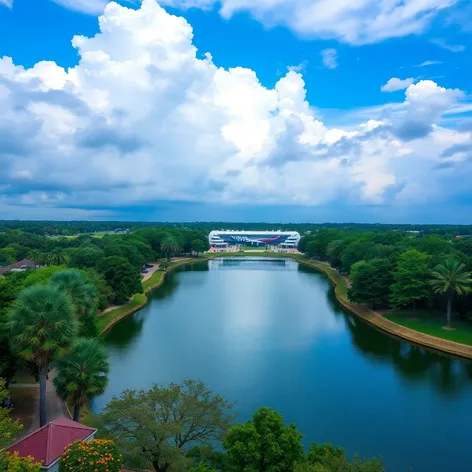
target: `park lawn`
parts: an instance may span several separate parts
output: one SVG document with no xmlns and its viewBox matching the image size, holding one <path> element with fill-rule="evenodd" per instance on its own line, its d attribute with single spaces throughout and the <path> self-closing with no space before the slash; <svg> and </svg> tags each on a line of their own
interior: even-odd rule
<svg viewBox="0 0 472 472">
<path fill-rule="evenodd" d="M 110 323 L 118 319 L 132 311 L 146 304 L 147 299 L 145 294 L 134 294 L 131 300 L 122 306 L 114 310 L 112 310 L 98 317 L 98 325 L 100 332 L 103 332 Z"/>
<path fill-rule="evenodd" d="M 151 277 L 150 278 L 142 282 L 142 285 L 145 292 L 149 290 L 149 289 L 158 285 L 161 283 L 165 275 L 165 271 L 157 270 L 151 275 Z"/>
<path fill-rule="evenodd" d="M 468 345 L 472 345 L 472 325 L 463 321 L 453 320 L 452 326 L 456 329 L 452 331 L 443 329 L 446 323 L 446 315 L 440 316 L 426 312 L 396 312 L 392 313 L 386 313 L 384 317 L 398 324 L 406 327 L 429 335 L 448 340 Z"/>
</svg>

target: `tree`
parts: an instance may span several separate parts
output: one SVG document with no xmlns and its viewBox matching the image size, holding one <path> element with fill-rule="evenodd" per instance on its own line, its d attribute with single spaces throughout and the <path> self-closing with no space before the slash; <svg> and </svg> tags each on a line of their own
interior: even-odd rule
<svg viewBox="0 0 472 472">
<path fill-rule="evenodd" d="M 92 269 L 86 269 L 85 273 L 90 281 L 94 286 L 97 292 L 97 310 L 103 310 L 107 308 L 109 304 L 109 301 L 113 298 L 113 293 L 111 287 L 107 283 L 104 278 L 102 274 L 99 274 L 96 270 Z"/>
<path fill-rule="evenodd" d="M 37 249 L 33 249 L 28 252 L 28 258 L 32 260 L 34 262 L 35 266 L 38 266 L 41 258 L 41 251 Z"/>
<path fill-rule="evenodd" d="M 41 472 L 42 466 L 40 462 L 35 462 L 33 457 L 30 456 L 26 457 L 20 457 L 18 453 L 16 452 L 11 454 L 7 453 L 2 457 L 0 457 L 0 466 L 2 471 L 7 472 Z"/>
<path fill-rule="evenodd" d="M 172 384 L 168 388 L 155 385 L 148 391 L 125 390 L 119 398 L 113 398 L 105 408 L 102 417 L 104 427 L 116 440 L 128 463 L 140 468 L 152 467 L 155 471 L 164 472 L 171 466 L 176 469 L 184 467 L 188 460 L 185 456 L 185 448 L 194 444 L 208 444 L 221 439 L 232 421 L 231 406 L 223 398 L 207 389 L 201 381 L 185 380 L 182 385 Z"/>
<path fill-rule="evenodd" d="M 355 455 L 351 463 L 347 458 L 343 448 L 326 443 L 320 445 L 313 443 L 310 448 L 305 461 L 300 462 L 294 467 L 294 472 L 384 472 L 382 461 L 375 458 L 365 461 L 363 461 Z"/>
<path fill-rule="evenodd" d="M 109 365 L 107 352 L 102 344 L 97 339 L 77 338 L 72 345 L 67 353 L 60 359 L 56 363 L 57 375 L 54 379 L 54 383 L 58 396 L 65 401 L 71 397 L 74 408 L 73 417 L 73 421 L 79 421 L 80 417 L 80 407 L 87 405 L 91 397 L 103 394 L 108 382 Z"/>
<path fill-rule="evenodd" d="M 393 281 L 392 272 L 392 263 L 387 259 L 373 259 L 368 261 L 361 261 L 357 262 L 352 266 L 350 276 L 352 285 L 349 291 L 349 296 L 350 300 L 361 303 L 372 302 L 374 310 L 378 302 L 385 303 L 388 299 L 390 287 Z"/>
<path fill-rule="evenodd" d="M 167 260 L 163 260 L 163 261 L 159 263 L 159 269 L 161 270 L 165 270 L 169 269 L 170 265 L 170 264 Z"/>
<path fill-rule="evenodd" d="M 67 264 L 69 258 L 66 252 L 61 248 L 57 247 L 53 249 L 53 250 L 49 255 L 48 260 L 49 264 L 58 266 Z"/>
<path fill-rule="evenodd" d="M 79 335 L 89 337 L 97 337 L 99 333 L 96 317 L 97 295 L 96 289 L 85 274 L 79 270 L 75 269 L 68 269 L 56 272 L 51 277 L 50 282 L 61 290 L 68 294 L 71 300 L 75 316 L 80 323 L 80 328 Z"/>
<path fill-rule="evenodd" d="M 47 422 L 46 399 L 46 377 L 50 364 L 55 357 L 61 357 L 65 352 L 75 337 L 78 329 L 69 297 L 57 287 L 52 285 L 36 285 L 31 287 L 24 289 L 14 303 L 10 314 L 9 327 L 11 335 L 12 347 L 25 359 L 34 361 L 38 369 L 40 385 L 40 426 L 44 426 Z"/>
<path fill-rule="evenodd" d="M 100 439 L 89 441 L 77 441 L 71 444 L 64 452 L 61 458 L 59 468 L 59 472 L 117 472 L 121 469 L 122 463 L 122 456 L 114 442 L 110 440 Z"/>
<path fill-rule="evenodd" d="M 12 443 L 14 439 L 21 431 L 24 427 L 17 421 L 13 421 L 10 417 L 8 408 L 0 407 L 0 455 L 3 455 L 5 453 L 5 449 Z M 9 395 L 5 387 L 5 381 L 0 378 L 0 406 L 3 402 Z"/>
<path fill-rule="evenodd" d="M 201 253 L 205 251 L 205 245 L 202 240 L 198 239 L 194 240 L 193 240 L 191 244 L 192 245 L 192 249 L 197 255 L 197 256 Z"/>
<path fill-rule="evenodd" d="M 70 258 L 69 264 L 71 267 L 82 268 L 95 268 L 98 264 L 100 260 L 104 257 L 104 251 L 96 246 L 89 246 L 87 247 L 79 248 L 73 251 Z"/>
<path fill-rule="evenodd" d="M 168 236 L 161 243 L 161 250 L 163 254 L 167 257 L 168 261 L 171 261 L 172 256 L 176 254 L 179 250 L 179 246 L 176 240 L 172 237 Z"/>
<path fill-rule="evenodd" d="M 113 296 L 117 303 L 125 303 L 130 297 L 136 293 L 142 293 L 141 277 L 138 269 L 130 264 L 125 258 L 117 256 L 111 256 L 103 259 L 98 266 L 98 270 L 103 276 L 106 281 L 113 291 Z"/>
<path fill-rule="evenodd" d="M 392 306 L 396 308 L 411 305 L 415 308 L 417 302 L 426 298 L 430 293 L 430 280 L 431 272 L 429 266 L 430 256 L 411 248 L 400 255 L 397 264 L 397 269 L 393 274 L 394 282 L 391 288 L 391 294 L 390 301 Z"/>
<path fill-rule="evenodd" d="M 447 259 L 444 263 L 437 266 L 433 272 L 431 282 L 434 292 L 441 294 L 446 294 L 447 298 L 447 327 L 451 328 L 452 304 L 453 298 L 455 294 L 459 295 L 464 295 L 471 291 L 472 280 L 470 276 L 470 272 L 466 270 L 464 264 L 454 259 Z"/>
<path fill-rule="evenodd" d="M 254 414 L 252 420 L 232 427 L 224 438 L 223 443 L 228 455 L 228 460 L 234 471 L 249 472 L 288 472 L 292 471 L 295 463 L 303 458 L 303 448 L 301 442 L 301 435 L 293 424 L 285 426 L 281 415 L 274 410 L 266 407 L 261 407 Z"/>
</svg>

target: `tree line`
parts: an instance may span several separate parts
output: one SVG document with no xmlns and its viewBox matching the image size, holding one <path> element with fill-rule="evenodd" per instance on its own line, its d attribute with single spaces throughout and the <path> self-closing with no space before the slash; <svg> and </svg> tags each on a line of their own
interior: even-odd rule
<svg viewBox="0 0 472 472">
<path fill-rule="evenodd" d="M 447 235 L 426 235 L 397 231 L 375 232 L 348 232 L 341 230 L 329 229 L 316 232 L 301 239 L 299 249 L 309 257 L 326 261 L 342 274 L 349 276 L 350 282 L 349 297 L 352 301 L 370 304 L 375 309 L 402 309 L 415 310 L 419 308 L 432 314 L 447 307 L 447 322 L 450 326 L 453 312 L 453 302 L 458 316 L 467 319 L 471 317 L 472 309 L 472 294 L 470 294 L 472 263 L 472 238 Z"/>
<path fill-rule="evenodd" d="M 41 286 L 66 292 L 74 308 L 75 319 L 80 321 L 77 336 L 98 337 L 97 312 L 103 310 L 111 304 L 123 304 L 134 294 L 142 292 L 141 273 L 144 264 L 154 261 L 160 261 L 160 268 L 165 270 L 171 257 L 186 254 L 197 254 L 209 248 L 207 238 L 201 231 L 178 229 L 141 228 L 129 234 L 117 235 L 109 235 L 99 238 L 88 235 L 82 235 L 75 238 L 49 238 L 36 234 L 23 232 L 17 229 L 0 234 L 0 259 L 4 264 L 28 258 L 41 268 L 19 272 L 6 272 L 0 279 L 0 376 L 10 381 L 20 361 L 12 344 L 11 328 L 8 321 L 8 314 L 12 311 L 15 300 L 24 296 L 23 291 Z M 39 367 L 33 365 L 33 370 Z"/>
</svg>

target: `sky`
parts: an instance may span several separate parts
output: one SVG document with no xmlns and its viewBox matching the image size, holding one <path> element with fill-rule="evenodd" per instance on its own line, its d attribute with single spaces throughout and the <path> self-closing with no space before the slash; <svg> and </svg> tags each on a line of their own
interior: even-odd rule
<svg viewBox="0 0 472 472">
<path fill-rule="evenodd" d="M 472 0 L 136 0 L 0 0 L 0 219 L 207 221 L 441 223 L 472 224 Z"/>
</svg>

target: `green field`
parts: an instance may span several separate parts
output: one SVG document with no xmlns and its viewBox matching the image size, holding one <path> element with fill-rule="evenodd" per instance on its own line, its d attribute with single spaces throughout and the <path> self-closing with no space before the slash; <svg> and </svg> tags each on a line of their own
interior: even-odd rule
<svg viewBox="0 0 472 472">
<path fill-rule="evenodd" d="M 465 344 L 472 345 L 472 325 L 466 322 L 455 320 L 452 323 L 454 330 L 450 331 L 442 328 L 446 325 L 446 315 L 441 316 L 427 312 L 396 312 L 384 314 L 386 318 L 398 324 L 423 333 L 440 338 Z"/>
</svg>

